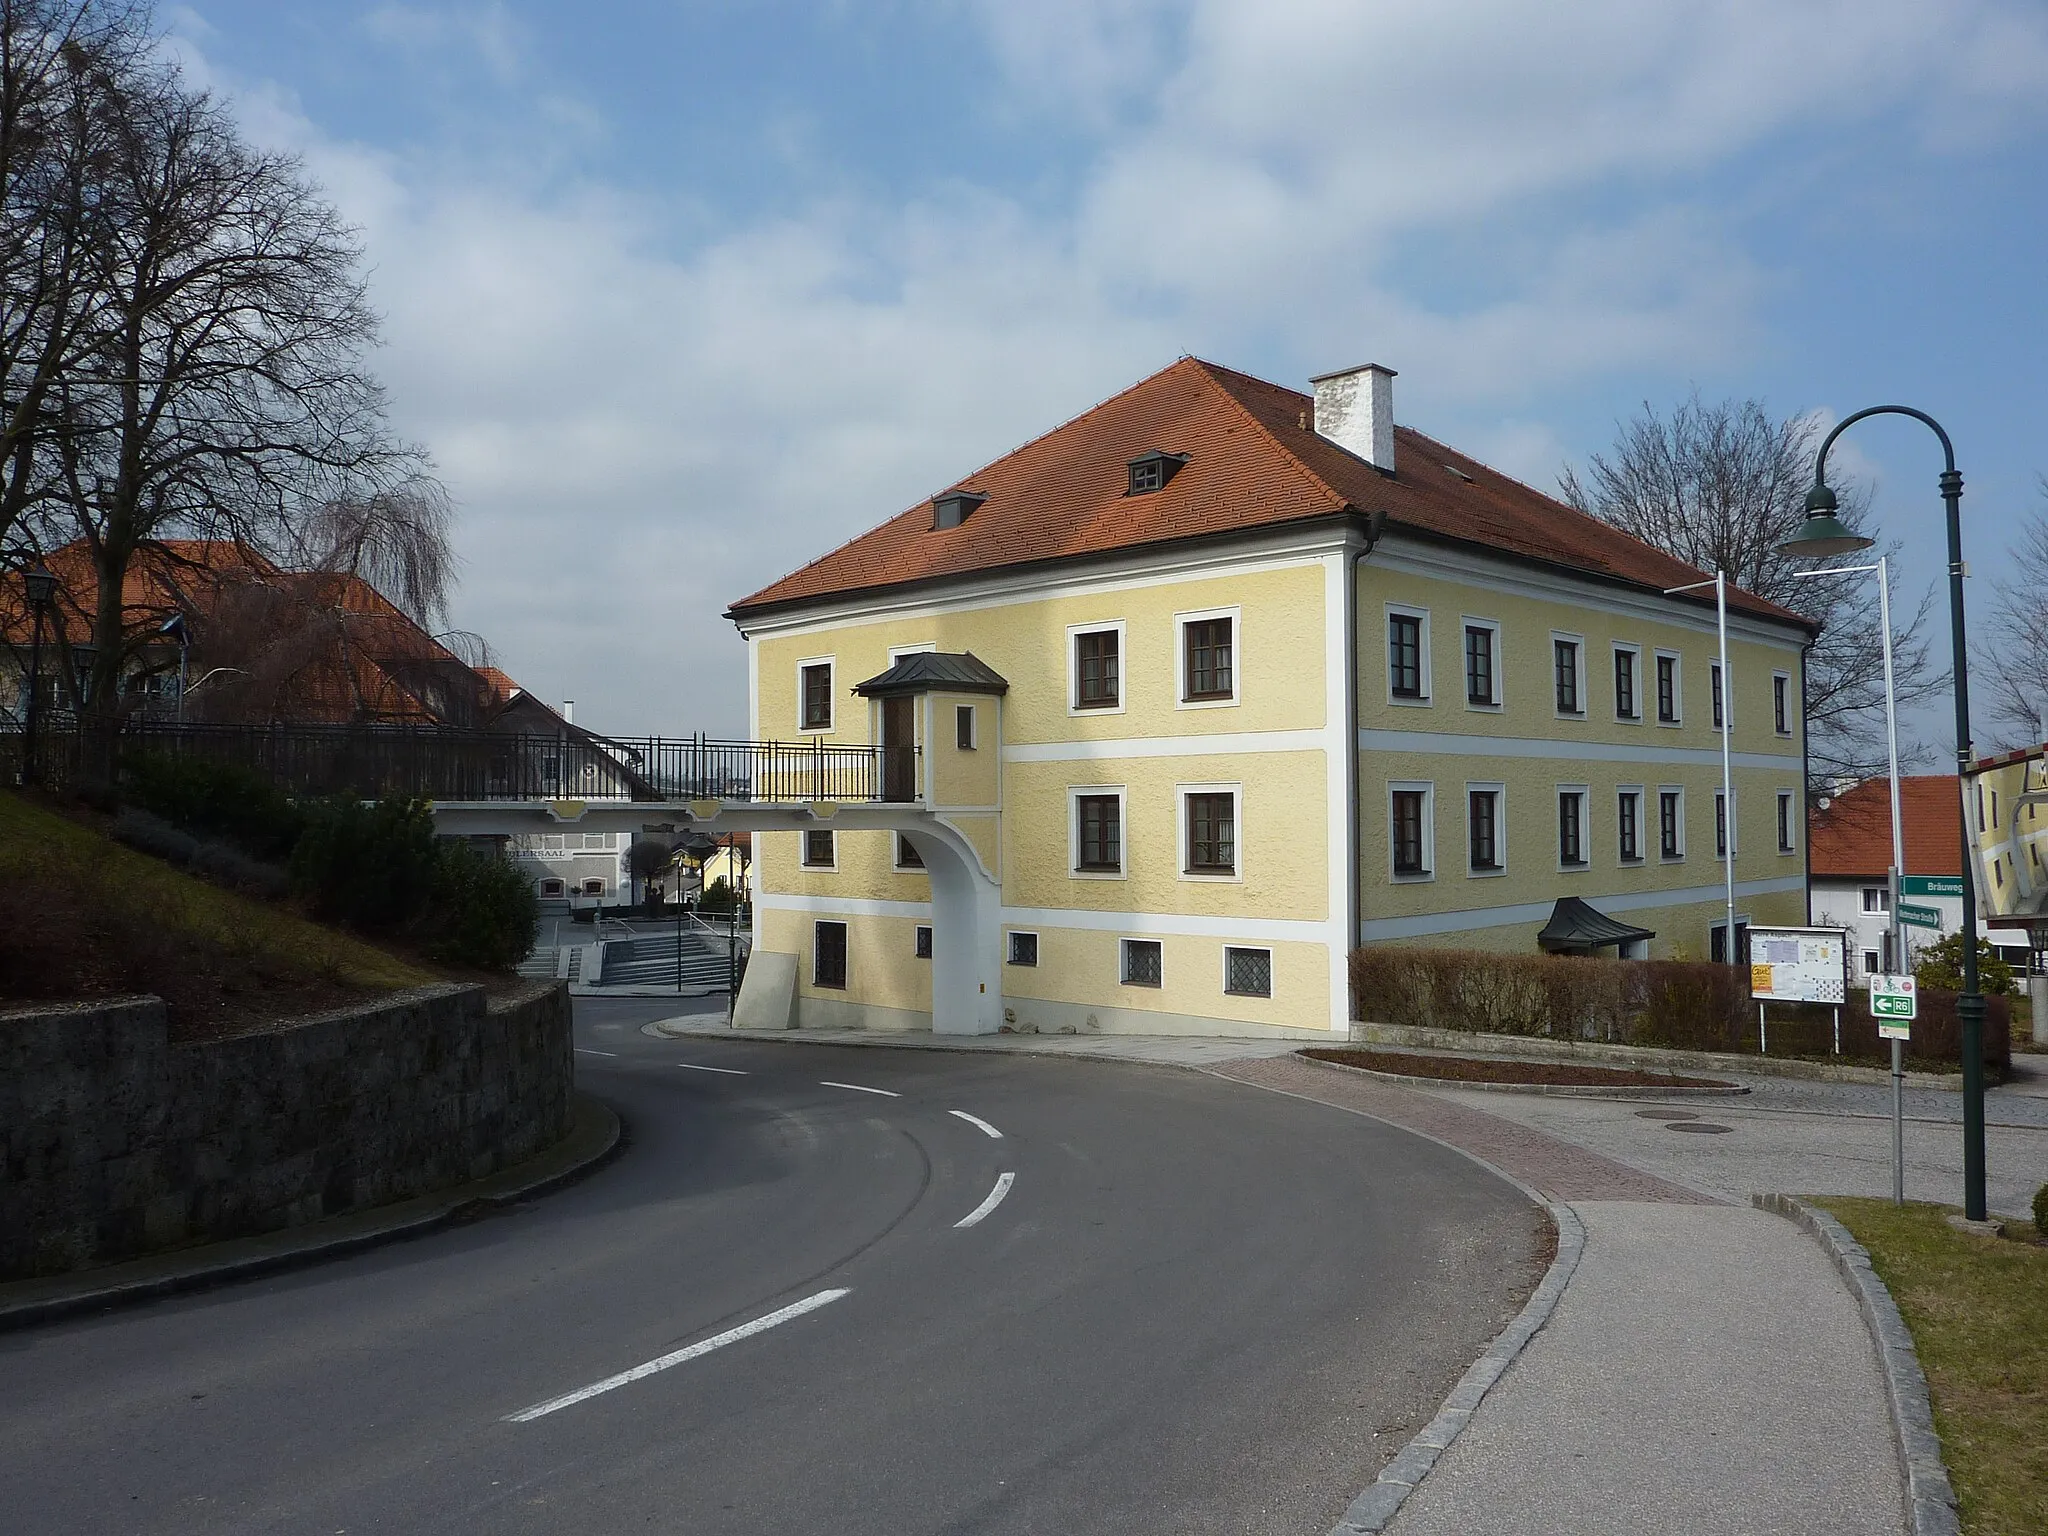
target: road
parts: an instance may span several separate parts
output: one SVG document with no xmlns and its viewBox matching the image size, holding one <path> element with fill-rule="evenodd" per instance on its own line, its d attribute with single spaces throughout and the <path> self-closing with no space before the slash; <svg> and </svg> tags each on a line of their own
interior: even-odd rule
<svg viewBox="0 0 2048 1536">
<path fill-rule="evenodd" d="M 842 1533 L 1322 1532 L 1434 1408 L 1537 1278 L 1540 1215 L 1522 1196 L 1455 1153 L 1372 1120 L 1186 1071 L 1026 1058 L 649 1038 L 635 1027 L 650 1005 L 579 1002 L 581 1084 L 616 1107 L 631 1133 L 625 1153 L 585 1181 L 500 1217 L 309 1269 L 0 1338 L 0 1528 L 8 1532 L 757 1532 L 816 1528 Z"/>
</svg>

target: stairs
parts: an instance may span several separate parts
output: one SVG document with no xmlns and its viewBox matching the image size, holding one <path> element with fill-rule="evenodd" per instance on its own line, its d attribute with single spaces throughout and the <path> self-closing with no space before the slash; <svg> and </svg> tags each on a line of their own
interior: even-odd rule
<svg viewBox="0 0 2048 1536">
<path fill-rule="evenodd" d="M 672 987 L 678 985 L 678 939 L 681 943 L 680 984 L 683 990 L 723 990 L 728 982 L 728 957 L 723 945 L 716 946 L 700 931 L 686 928 L 682 932 L 648 933 L 604 943 L 600 975 L 589 979 L 596 986 Z"/>
</svg>

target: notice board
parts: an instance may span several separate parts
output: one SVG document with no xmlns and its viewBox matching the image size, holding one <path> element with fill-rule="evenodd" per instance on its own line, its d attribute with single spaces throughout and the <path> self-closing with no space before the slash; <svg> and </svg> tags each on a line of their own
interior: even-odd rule
<svg viewBox="0 0 2048 1536">
<path fill-rule="evenodd" d="M 1844 1003 L 1846 981 L 1846 930 L 1830 928 L 1776 928 L 1752 927 L 1749 931 L 1752 997 L 1761 1001 Z"/>
</svg>

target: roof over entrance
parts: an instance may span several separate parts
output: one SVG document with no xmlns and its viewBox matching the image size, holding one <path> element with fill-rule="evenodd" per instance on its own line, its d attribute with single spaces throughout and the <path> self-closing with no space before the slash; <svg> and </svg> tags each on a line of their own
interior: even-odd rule
<svg viewBox="0 0 2048 1536">
<path fill-rule="evenodd" d="M 888 670 L 856 685 L 853 691 L 860 696 L 879 697 L 931 691 L 1006 694 L 1009 682 L 971 653 L 916 652 L 900 657 Z"/>
<path fill-rule="evenodd" d="M 1559 898 L 1548 921 L 1537 937 L 1543 950 L 1554 952 L 1615 946 L 1647 941 L 1655 936 L 1653 932 L 1607 917 L 1579 897 Z"/>
</svg>

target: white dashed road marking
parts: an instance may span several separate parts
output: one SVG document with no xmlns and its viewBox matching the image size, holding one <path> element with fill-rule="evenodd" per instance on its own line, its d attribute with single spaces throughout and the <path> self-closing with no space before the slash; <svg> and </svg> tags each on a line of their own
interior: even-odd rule
<svg viewBox="0 0 2048 1536">
<path fill-rule="evenodd" d="M 724 1075 L 749 1075 L 746 1071 L 739 1069 L 730 1069 L 691 1063 L 675 1063 L 682 1069 L 716 1073 Z"/>
<path fill-rule="evenodd" d="M 820 1085 L 844 1089 L 882 1096 L 901 1097 L 899 1092 L 848 1083 L 825 1080 L 820 1080 Z"/>
<path fill-rule="evenodd" d="M 582 1047 L 574 1048 L 578 1053 L 595 1055 L 607 1057 L 616 1057 L 618 1053 Z"/>
<path fill-rule="evenodd" d="M 968 1112 L 959 1110 L 950 1110 L 950 1114 L 975 1126 L 993 1139 L 1002 1139 L 1003 1133 L 984 1120 Z"/>
<path fill-rule="evenodd" d="M 723 1333 L 632 1368 L 578 1390 L 505 1416 L 505 1422 L 525 1423 L 706 1354 L 817 1309 L 850 1294 L 847 1288 L 825 1290 Z"/>
<path fill-rule="evenodd" d="M 956 1228 L 966 1228 L 977 1224 L 997 1208 L 1010 1190 L 1015 1177 L 1014 1172 L 1002 1172 L 993 1189 L 983 1202 L 965 1217 L 954 1224 Z"/>
</svg>

